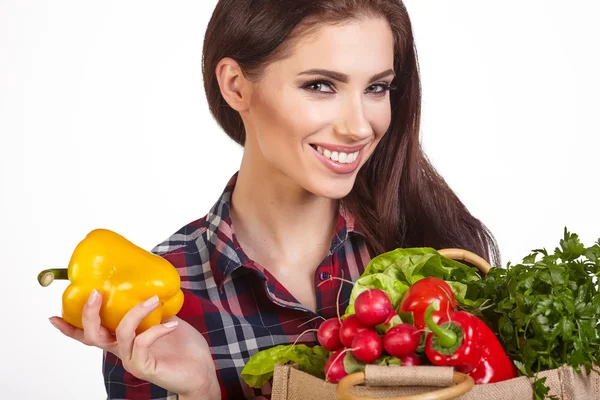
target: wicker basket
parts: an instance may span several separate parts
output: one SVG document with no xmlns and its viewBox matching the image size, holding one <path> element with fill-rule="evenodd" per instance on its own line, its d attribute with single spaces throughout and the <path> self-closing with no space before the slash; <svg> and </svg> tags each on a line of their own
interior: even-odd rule
<svg viewBox="0 0 600 400">
<path fill-rule="evenodd" d="M 534 395 L 532 383 L 534 379 L 523 376 L 496 383 L 476 385 L 470 376 L 454 371 L 452 367 L 424 366 L 385 366 L 367 365 L 364 372 L 359 372 L 348 375 L 337 384 L 329 383 L 301 371 L 292 365 L 276 365 L 274 373 L 271 400 L 298 400 L 303 399 L 336 400 L 372 400 L 382 398 L 394 400 L 442 400 L 447 399 L 470 400 L 532 400 Z M 540 379 L 546 377 L 546 384 L 550 389 L 549 395 L 568 400 L 600 400 L 600 375 L 594 372 L 590 374 L 578 374 L 570 367 L 565 366 L 560 368 L 541 372 L 537 375 Z M 475 254 L 461 249 L 443 249 L 438 252 L 446 257 L 467 262 L 475 266 L 485 275 L 491 267 L 487 261 Z"/>
</svg>

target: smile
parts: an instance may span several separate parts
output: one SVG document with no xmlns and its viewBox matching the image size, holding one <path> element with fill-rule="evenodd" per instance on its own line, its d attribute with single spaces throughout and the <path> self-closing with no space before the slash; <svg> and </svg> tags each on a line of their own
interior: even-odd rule
<svg viewBox="0 0 600 400">
<path fill-rule="evenodd" d="M 354 146 L 345 146 L 329 145 L 321 143 L 317 144 L 316 143 L 310 145 L 315 152 L 314 153 L 321 162 L 330 170 L 338 174 L 348 174 L 354 172 L 358 167 L 362 158 L 362 151 L 366 145 Z"/>
<path fill-rule="evenodd" d="M 359 151 L 357 151 L 350 153 L 334 151 L 324 148 L 320 146 L 317 146 L 317 151 L 325 157 L 329 159 L 337 162 L 343 164 L 347 163 L 349 164 L 355 161 L 359 155 Z"/>
</svg>

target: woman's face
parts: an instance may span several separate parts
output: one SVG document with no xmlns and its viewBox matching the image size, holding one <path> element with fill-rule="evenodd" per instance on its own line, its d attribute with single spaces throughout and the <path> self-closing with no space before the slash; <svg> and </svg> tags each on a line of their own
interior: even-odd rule
<svg viewBox="0 0 600 400">
<path fill-rule="evenodd" d="M 269 169 L 274 169 L 275 173 L 316 195 L 334 199 L 342 198 L 350 192 L 358 172 L 372 153 L 389 126 L 391 118 L 390 97 L 387 87 L 393 79 L 394 41 L 389 25 L 384 19 L 367 19 L 340 26 L 323 26 L 313 35 L 299 40 L 290 57 L 270 65 L 262 79 L 254 87 L 248 111 L 243 117 L 247 130 L 246 150 L 251 158 L 260 157 Z"/>
</svg>

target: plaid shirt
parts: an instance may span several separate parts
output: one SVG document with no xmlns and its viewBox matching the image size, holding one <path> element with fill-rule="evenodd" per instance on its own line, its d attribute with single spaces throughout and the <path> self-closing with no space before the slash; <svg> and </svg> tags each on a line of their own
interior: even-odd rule
<svg viewBox="0 0 600 400">
<path fill-rule="evenodd" d="M 317 268 L 314 277 L 317 314 L 304 307 L 262 266 L 249 259 L 242 250 L 233 231 L 230 218 L 231 195 L 237 178 L 237 172 L 231 178 L 220 198 L 206 216 L 185 226 L 151 251 L 173 263 L 181 277 L 181 287 L 185 295 L 184 305 L 178 315 L 197 329 L 205 338 L 210 348 L 215 363 L 223 399 L 253 398 L 270 399 L 271 387 L 269 382 L 261 390 L 250 388 L 240 377 L 241 371 L 250 357 L 257 352 L 281 344 L 291 344 L 299 338 L 298 343 L 317 344 L 315 331 L 299 336 L 305 330 L 318 327 L 321 320 L 308 321 L 318 316 L 329 318 L 336 316 L 336 297 L 341 284 L 340 311 L 343 314 L 352 286 L 330 277 L 335 276 L 355 281 L 360 275 L 373 255 L 351 216 L 341 209 L 336 226 L 336 231 L 326 257 Z M 108 399 L 148 400 L 152 399 L 175 400 L 178 396 L 160 387 L 138 379 L 123 369 L 121 361 L 111 353 L 104 352 L 103 373 Z M 318 286 L 324 280 L 330 280 Z"/>
</svg>

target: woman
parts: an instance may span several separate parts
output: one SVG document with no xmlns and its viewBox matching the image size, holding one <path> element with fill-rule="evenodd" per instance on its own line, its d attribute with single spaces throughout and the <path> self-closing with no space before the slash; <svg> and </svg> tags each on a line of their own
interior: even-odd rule
<svg viewBox="0 0 600 400">
<path fill-rule="evenodd" d="M 177 393 L 180 400 L 227 398 L 268 398 L 270 385 L 253 391 L 239 379 L 245 362 L 259 350 L 294 342 L 305 329 L 318 326 L 319 318 L 336 316 L 336 294 L 341 290 L 339 309 L 342 313 L 352 288 L 333 277 L 356 280 L 372 257 L 393 248 L 422 246 L 467 248 L 496 263 L 497 247 L 486 227 L 470 214 L 428 162 L 419 145 L 420 85 L 410 20 L 400 0 L 219 0 L 207 30 L 204 45 L 204 82 L 210 110 L 224 131 L 245 149 L 241 165 L 208 215 L 183 227 L 153 250 L 177 266 L 187 296 L 179 316 L 136 337 L 134 328 L 156 305 L 155 297 L 129 311 L 113 338 L 100 324 L 98 315 L 102 296 L 95 291 L 84 311 L 84 330 L 78 330 L 56 317 L 51 320 L 64 335 L 105 350 L 104 373 L 108 399 L 165 399 Z M 298 343 L 315 344 L 313 334 L 304 334 Z"/>
</svg>

